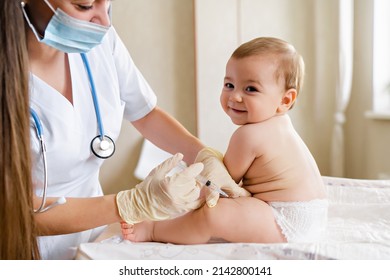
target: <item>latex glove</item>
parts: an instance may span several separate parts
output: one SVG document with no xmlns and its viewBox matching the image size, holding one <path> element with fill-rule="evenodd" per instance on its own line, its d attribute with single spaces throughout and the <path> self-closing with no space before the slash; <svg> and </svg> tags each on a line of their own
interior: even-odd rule
<svg viewBox="0 0 390 280">
<path fill-rule="evenodd" d="M 116 197 L 119 214 L 124 221 L 131 224 L 137 223 L 146 220 L 153 220 L 155 221 L 168 219 L 185 213 L 191 210 L 199 208 L 203 202 L 199 199 L 200 195 L 201 186 L 196 182 L 195 177 L 203 170 L 203 164 L 193 164 L 180 173 L 175 174 L 170 177 L 165 176 L 183 159 L 183 154 L 178 154 L 168 159 L 152 170 L 145 180 L 132 189 L 119 192 Z"/>
<path fill-rule="evenodd" d="M 203 148 L 198 154 L 194 162 L 202 162 L 204 165 L 204 169 L 200 174 L 218 186 L 230 196 L 228 197 L 252 196 L 249 192 L 243 188 L 237 185 L 231 177 L 226 168 L 223 162 L 223 155 L 218 151 L 208 147 L 209 148 Z M 209 207 L 213 207 L 217 204 L 219 197 L 219 193 L 206 188 L 206 202 Z"/>
</svg>

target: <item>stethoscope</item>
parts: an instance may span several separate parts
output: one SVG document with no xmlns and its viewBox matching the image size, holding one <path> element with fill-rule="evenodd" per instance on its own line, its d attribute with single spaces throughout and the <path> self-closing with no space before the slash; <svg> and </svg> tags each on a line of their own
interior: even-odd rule
<svg viewBox="0 0 390 280">
<path fill-rule="evenodd" d="M 84 53 L 80 53 L 88 75 L 95 111 L 98 127 L 99 134 L 92 139 L 90 146 L 92 153 L 99 158 L 106 159 L 110 157 L 114 154 L 115 150 L 115 144 L 113 140 L 108 136 L 104 134 L 104 129 L 100 113 L 100 109 L 95 86 L 92 74 L 87 57 Z M 41 213 L 46 211 L 58 205 L 66 203 L 66 199 L 64 197 L 60 197 L 57 201 L 46 207 L 45 207 L 47 195 L 48 180 L 47 167 L 46 147 L 43 135 L 43 127 L 37 113 L 30 107 L 30 112 L 33 119 L 36 130 L 37 137 L 40 143 L 40 148 L 42 156 L 44 177 L 42 198 L 40 206 L 38 209 L 34 209 L 34 213 Z"/>
</svg>

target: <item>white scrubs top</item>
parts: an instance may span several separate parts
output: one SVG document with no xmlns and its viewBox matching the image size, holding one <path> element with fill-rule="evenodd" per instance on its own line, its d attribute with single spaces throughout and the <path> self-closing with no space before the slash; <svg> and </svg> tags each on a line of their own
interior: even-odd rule
<svg viewBox="0 0 390 280">
<path fill-rule="evenodd" d="M 91 140 L 99 134 L 95 110 L 91 93 L 89 79 L 80 54 L 68 54 L 72 81 L 73 105 L 59 92 L 33 74 L 30 75 L 31 98 L 31 106 L 37 113 L 42 123 L 44 138 L 46 142 L 48 170 L 48 197 L 88 197 L 99 196 L 103 194 L 99 180 L 99 170 L 104 160 L 97 158 L 91 151 L 90 146 Z M 150 87 L 134 64 L 127 50 L 112 26 L 106 36 L 102 44 L 90 51 L 87 55 L 95 85 L 100 107 L 101 117 L 105 133 L 115 141 L 119 135 L 123 118 L 132 121 L 140 119 L 149 113 L 156 105 L 156 96 Z M 43 259 L 74 259 L 77 247 L 80 243 L 93 241 L 103 229 L 99 228 L 78 233 L 57 236 L 39 237 L 40 251 Z M 32 148 L 34 164 L 33 176 L 37 195 L 41 196 L 43 177 L 43 167 L 39 144 L 34 126 L 31 126 Z"/>
</svg>

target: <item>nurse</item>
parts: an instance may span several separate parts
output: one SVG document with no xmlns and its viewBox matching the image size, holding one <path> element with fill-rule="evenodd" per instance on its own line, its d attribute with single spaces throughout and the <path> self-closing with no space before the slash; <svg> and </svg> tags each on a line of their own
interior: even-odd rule
<svg viewBox="0 0 390 280">
<path fill-rule="evenodd" d="M 156 96 L 137 68 L 124 45 L 111 25 L 108 13 L 110 0 L 27 0 L 21 6 L 25 21 L 30 74 L 30 106 L 38 118 L 46 141 L 47 177 L 47 205 L 51 205 L 64 196 L 66 202 L 34 216 L 39 228 L 39 247 L 42 259 L 70 259 L 74 257 L 76 248 L 80 243 L 92 241 L 102 232 L 102 226 L 121 221 L 136 223 L 146 219 L 163 220 L 199 207 L 205 200 L 209 206 L 216 205 L 219 194 L 205 189 L 206 195 L 200 198 L 200 188 L 194 179 L 200 172 L 232 196 L 248 195 L 245 191 L 234 183 L 224 167 L 219 153 L 205 146 L 174 119 L 157 106 Z M 134 188 L 121 192 L 117 195 L 103 195 L 99 180 L 99 170 L 106 157 L 110 156 L 115 141 L 118 137 L 123 117 L 130 122 L 143 136 L 159 147 L 175 155 L 160 165 L 142 182 Z M 36 125 L 31 125 L 33 167 L 33 175 L 35 190 L 34 209 L 40 208 L 45 168 L 42 160 L 41 145 L 36 135 Z M 166 179 L 166 174 L 183 158 L 187 163 L 202 162 L 190 166 L 182 173 Z M 105 151 L 101 157 L 95 151 L 100 148 Z"/>
</svg>

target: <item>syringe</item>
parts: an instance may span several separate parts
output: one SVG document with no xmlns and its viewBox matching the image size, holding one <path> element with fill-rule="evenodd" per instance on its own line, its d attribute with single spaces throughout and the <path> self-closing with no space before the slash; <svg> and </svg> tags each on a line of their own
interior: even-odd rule
<svg viewBox="0 0 390 280">
<path fill-rule="evenodd" d="M 210 190 L 218 192 L 221 196 L 228 198 L 230 196 L 226 193 L 219 187 L 214 183 L 209 180 L 203 176 L 199 174 L 195 178 L 198 182 L 209 188 Z M 178 165 L 173 169 L 177 169 L 177 172 L 181 172 L 182 171 L 189 166 L 183 161 L 180 161 Z"/>
</svg>

